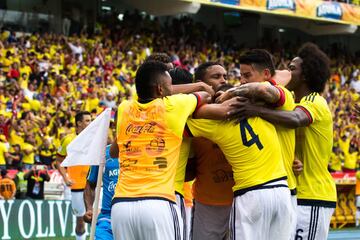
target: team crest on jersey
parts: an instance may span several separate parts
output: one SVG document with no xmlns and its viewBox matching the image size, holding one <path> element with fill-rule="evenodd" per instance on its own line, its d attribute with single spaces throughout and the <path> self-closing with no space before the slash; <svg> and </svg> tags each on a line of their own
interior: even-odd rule
<svg viewBox="0 0 360 240">
<path fill-rule="evenodd" d="M 294 0 L 267 0 L 267 10 L 288 9 L 287 10 L 295 11 L 296 9 L 296 4 Z"/>
<path fill-rule="evenodd" d="M 326 2 L 328 3 L 323 3 L 318 6 L 317 9 L 317 17 L 328 18 L 332 19 L 341 20 L 342 18 L 343 12 L 340 4 L 335 2 Z"/>
</svg>

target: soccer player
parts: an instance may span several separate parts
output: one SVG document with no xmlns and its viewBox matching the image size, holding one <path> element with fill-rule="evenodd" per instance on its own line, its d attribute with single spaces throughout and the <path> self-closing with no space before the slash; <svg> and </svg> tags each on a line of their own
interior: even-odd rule
<svg viewBox="0 0 360 240">
<path fill-rule="evenodd" d="M 234 196 L 232 210 L 230 218 L 230 239 L 289 239 L 291 234 L 291 224 L 293 216 L 293 211 L 291 206 L 290 193 L 286 179 L 287 177 L 283 162 L 280 145 L 275 128 L 272 124 L 258 117 L 243 120 L 238 124 L 228 122 L 200 119 L 191 119 L 187 121 L 187 127 L 189 134 L 195 137 L 204 137 L 210 140 L 219 146 L 232 168 L 235 184 L 233 188 Z"/>
<path fill-rule="evenodd" d="M 61 144 L 59 150 L 58 148 L 56 166 L 59 172 L 63 178 L 66 185 L 71 187 L 71 200 L 73 213 L 76 217 L 76 227 L 75 231 L 77 240 L 86 240 L 85 231 L 85 224 L 83 218 L 85 212 L 85 208 L 83 196 L 83 192 L 86 184 L 86 178 L 89 170 L 89 166 L 73 166 L 65 168 L 60 166 L 61 163 L 65 158 L 67 154 L 67 147 L 74 138 L 84 129 L 90 124 L 91 120 L 91 113 L 84 111 L 77 113 L 75 117 L 76 130 L 76 134 L 70 134 L 61 140 Z"/>
<path fill-rule="evenodd" d="M 192 138 L 192 147 L 193 157 L 189 160 L 187 169 L 190 171 L 195 179 L 193 186 L 194 200 L 192 224 L 192 239 L 203 239 L 214 240 L 226 238 L 229 228 L 229 221 L 233 196 L 232 188 L 234 184 L 232 173 L 232 169 L 218 145 L 207 139 L 202 137 Z M 214 62 L 207 62 L 200 65 L 195 72 L 195 79 L 211 86 L 215 91 L 227 83 L 227 72 L 221 64 Z"/>
<path fill-rule="evenodd" d="M 112 230 L 111 225 L 111 201 L 113 197 L 116 184 L 118 179 L 119 167 L 119 163 L 117 158 L 110 158 L 110 144 L 106 148 L 106 154 L 105 158 L 106 160 L 105 167 L 103 175 L 103 180 L 102 191 L 103 191 L 101 212 L 98 216 L 96 228 L 95 237 L 98 240 L 112 240 L 113 238 Z M 85 222 L 91 223 L 92 218 L 93 214 L 93 206 L 95 195 L 95 191 L 99 169 L 99 166 L 91 166 L 87 179 L 86 186 L 84 192 L 84 199 L 86 210 L 84 217 Z"/>
<path fill-rule="evenodd" d="M 233 195 L 231 189 L 234 184 L 232 177 L 232 170 L 221 151 L 218 147 L 213 147 L 215 144 L 204 138 L 184 138 L 181 147 L 179 160 L 175 180 L 175 187 L 177 202 L 183 218 L 185 227 L 186 214 L 184 196 L 184 184 L 185 172 L 191 144 L 196 160 L 192 158 L 192 165 L 196 165 L 192 170 L 195 172 L 196 180 L 193 186 L 195 197 L 195 201 L 199 200 L 193 209 L 194 217 L 191 231 L 193 234 L 192 239 L 223 239 L 226 235 L 228 231 L 229 219 Z M 195 72 L 195 77 L 197 81 L 207 85 L 214 90 L 226 84 L 227 72 L 221 64 L 214 62 L 207 62 L 199 66 Z M 192 82 L 192 75 L 185 70 L 176 68 L 169 71 L 172 78 L 173 84 L 188 84 Z"/>
<path fill-rule="evenodd" d="M 185 201 L 185 191 L 184 187 L 185 175 L 186 166 L 189 155 L 191 143 L 191 138 L 183 138 L 180 148 L 179 158 L 175 178 L 175 189 L 176 203 L 180 211 L 183 222 L 183 236 L 184 240 L 189 239 L 190 230 L 190 226 L 188 226 L 187 219 L 190 219 L 190 216 L 187 216 Z M 169 73 L 172 79 L 172 85 L 175 86 L 183 85 L 184 86 L 188 86 L 193 83 L 193 77 L 191 73 L 184 69 L 178 68 L 169 69 Z"/>
<path fill-rule="evenodd" d="M 113 231 L 115 239 L 182 239 L 183 226 L 179 211 L 175 203 L 174 177 L 178 161 L 182 135 L 187 118 L 194 113 L 199 117 L 207 117 L 202 113 L 208 109 L 204 105 L 200 111 L 199 107 L 209 101 L 209 95 L 205 92 L 199 92 L 192 94 L 171 95 L 171 78 L 164 63 L 156 62 L 146 62 L 140 66 L 136 74 L 135 82 L 139 100 L 127 101 L 122 102 L 118 109 L 118 132 L 116 141 L 111 145 L 111 157 L 119 157 L 121 169 L 112 204 L 111 217 Z M 230 109 L 223 106 L 217 109 L 222 112 L 223 117 Z"/>
<path fill-rule="evenodd" d="M 240 68 L 242 79 L 242 85 L 225 93 L 234 96 L 242 96 L 250 99 L 253 101 L 261 101 L 271 105 L 271 107 L 280 110 L 292 111 L 295 107 L 294 99 L 290 91 L 284 87 L 276 84 L 274 79 L 275 73 L 275 69 L 272 57 L 266 50 L 260 49 L 254 49 L 247 52 L 240 57 Z M 292 168 L 295 156 L 295 130 L 293 129 L 286 128 L 280 125 L 275 125 L 281 148 L 282 157 L 284 161 L 285 169 L 287 173 L 287 181 L 292 197 L 292 202 L 294 214 L 296 214 L 297 205 L 296 192 L 296 179 Z M 296 225 L 296 219 L 295 216 L 292 225 L 293 231 L 295 231 Z"/>
<path fill-rule="evenodd" d="M 333 125 L 332 116 L 326 101 L 320 94 L 324 91 L 326 83 L 330 76 L 329 59 L 315 44 L 307 43 L 299 49 L 298 56 L 291 61 L 289 68 L 292 74 L 292 79 L 287 86 L 289 90 L 294 91 L 295 95 L 296 108 L 292 111 L 278 111 L 246 103 L 238 109 L 241 116 L 259 116 L 275 124 L 281 125 L 288 128 L 296 128 L 296 148 L 295 153 L 298 159 L 302 161 L 303 165 L 303 171 L 297 178 L 298 205 L 297 212 L 297 226 L 295 239 L 299 238 L 306 239 L 327 239 L 330 221 L 337 201 L 335 184 L 327 168 L 332 150 L 333 140 Z"/>
</svg>

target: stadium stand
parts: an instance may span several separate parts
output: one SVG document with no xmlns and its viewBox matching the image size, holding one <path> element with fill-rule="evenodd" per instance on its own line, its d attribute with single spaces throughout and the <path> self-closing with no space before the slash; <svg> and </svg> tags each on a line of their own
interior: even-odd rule
<svg viewBox="0 0 360 240">
<path fill-rule="evenodd" d="M 191 18 L 185 17 L 160 24 L 157 18 L 152 20 L 147 16 L 142 16 L 137 12 L 131 13 L 127 12 L 124 16 L 119 29 L 106 28 L 107 24 L 102 24 L 102 31 L 91 37 L 85 35 L 66 37 L 50 33 L 38 34 L 26 34 L 10 32 L 3 29 L 0 34 L 0 133 L 0 144 L 6 146 L 0 157 L 7 169 L 16 169 L 20 164 L 29 168 L 35 164 L 46 164 L 52 170 L 55 151 L 60 145 L 61 138 L 69 133 L 74 132 L 74 116 L 77 110 L 90 111 L 94 117 L 106 107 L 116 108 L 122 100 L 132 98 L 134 94 L 134 79 L 137 66 L 153 52 L 167 52 L 176 66 L 186 69 L 193 73 L 195 69 L 201 62 L 219 60 L 228 70 L 230 83 L 237 84 L 241 78 L 237 58 L 246 48 L 233 45 L 231 39 L 220 40 L 215 31 L 195 22 Z M 351 110 L 352 106 L 359 101 L 360 85 L 360 60 L 347 52 L 345 48 L 331 47 L 325 51 L 332 57 L 332 75 L 326 97 L 334 116 L 334 154 L 329 167 L 333 171 L 341 172 L 345 171 L 355 172 L 359 161 L 360 133 L 359 127 Z M 355 214 L 356 210 L 354 193 L 340 193 L 337 208 L 332 220 L 332 226 L 336 228 L 355 222 Z M 286 67 L 299 44 L 286 43 L 282 45 L 276 41 L 267 41 L 263 38 L 256 47 L 268 49 L 274 56 L 277 67 L 282 70 Z M 52 171 L 51 181 L 45 185 L 45 199 L 62 199 L 64 195 L 64 188 L 60 178 Z M 12 170 L 12 176 L 16 175 L 16 170 Z"/>
</svg>

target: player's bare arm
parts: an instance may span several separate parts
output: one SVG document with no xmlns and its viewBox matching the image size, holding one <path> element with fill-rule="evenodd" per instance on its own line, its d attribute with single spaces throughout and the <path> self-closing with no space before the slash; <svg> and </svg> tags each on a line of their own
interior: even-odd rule
<svg viewBox="0 0 360 240">
<path fill-rule="evenodd" d="M 117 138 L 116 137 L 111 145 L 110 150 L 110 156 L 113 158 L 118 158 L 119 156 L 119 150 L 117 142 Z"/>
<path fill-rule="evenodd" d="M 172 85 L 172 94 L 177 94 L 182 93 L 186 94 L 200 91 L 204 91 L 213 96 L 215 93 L 211 86 L 210 86 L 203 82 L 196 82 L 196 83 L 174 85 Z"/>
<path fill-rule="evenodd" d="M 259 100 L 271 104 L 277 103 L 280 99 L 281 96 L 280 91 L 277 87 L 270 85 L 259 83 L 253 82 L 255 83 L 249 83 L 230 89 L 219 97 L 218 99 L 217 97 L 217 102 L 222 102 L 230 98 L 237 96 L 244 97 L 257 101 Z"/>
<path fill-rule="evenodd" d="M 92 219 L 93 211 L 93 206 L 95 195 L 95 193 L 96 183 L 92 183 L 88 181 L 87 180 L 86 185 L 84 191 L 84 200 L 86 211 L 86 212 L 83 218 L 85 222 L 90 223 L 91 223 Z"/>
<path fill-rule="evenodd" d="M 247 118 L 257 116 L 262 118 L 274 124 L 280 125 L 289 128 L 295 128 L 308 126 L 311 122 L 311 120 L 307 114 L 301 108 L 297 108 L 292 111 L 284 111 L 276 110 L 268 108 L 254 104 L 249 101 L 240 101 L 233 104 L 237 105 L 236 110 L 232 110 L 229 114 L 231 119 L 236 119 L 240 121 Z"/>
<path fill-rule="evenodd" d="M 196 112 L 193 114 L 193 118 L 197 118 L 198 119 L 202 118 L 206 119 L 223 120 L 227 120 L 229 116 L 230 113 L 236 109 L 236 103 L 240 101 L 241 101 L 242 97 L 236 97 L 228 100 L 220 104 L 205 104 L 198 108 Z"/>
<path fill-rule="evenodd" d="M 65 157 L 58 155 L 57 154 L 56 164 L 55 162 L 56 170 L 57 168 L 60 174 L 63 178 L 64 182 L 67 186 L 72 186 L 73 184 L 72 180 L 68 178 L 67 173 L 65 168 L 60 165 L 63 161 L 65 158 Z"/>
</svg>

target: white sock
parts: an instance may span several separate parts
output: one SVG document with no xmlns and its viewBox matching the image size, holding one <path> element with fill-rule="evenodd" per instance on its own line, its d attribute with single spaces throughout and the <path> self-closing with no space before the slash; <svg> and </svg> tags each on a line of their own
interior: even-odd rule
<svg viewBox="0 0 360 240">
<path fill-rule="evenodd" d="M 86 240 L 86 232 L 83 233 L 83 234 L 79 236 L 80 235 L 76 235 L 76 240 Z"/>
</svg>

